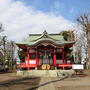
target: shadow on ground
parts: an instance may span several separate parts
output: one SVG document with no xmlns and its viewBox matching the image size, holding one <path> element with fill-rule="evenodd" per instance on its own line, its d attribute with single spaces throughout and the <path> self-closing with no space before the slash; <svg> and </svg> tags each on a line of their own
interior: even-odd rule
<svg viewBox="0 0 90 90">
<path fill-rule="evenodd" d="M 68 77 L 65 77 L 61 79 L 52 81 L 39 85 L 40 81 L 40 78 L 21 78 L 20 76 L 20 79 L 15 79 L 17 80 L 13 79 L 15 80 L 10 80 L 2 82 L 0 82 L 0 90 L 34 90 L 38 89 L 38 88 L 46 85 L 52 83 L 56 82 L 61 81 L 67 78 Z"/>
<path fill-rule="evenodd" d="M 38 88 L 46 85 L 52 83 L 64 80 L 65 79 L 69 77 L 65 77 L 63 78 L 62 78 L 58 80 L 51 81 L 40 85 L 33 88 L 26 89 L 29 90 L 34 90 Z"/>
<path fill-rule="evenodd" d="M 0 83 L 0 90 L 27 90 L 27 89 L 30 90 L 34 90 L 31 88 L 34 88 L 38 86 L 40 82 L 40 78 L 24 78 L 20 79 L 12 80 L 1 82 Z M 28 88 L 29 88 L 30 89 L 28 89 Z"/>
</svg>

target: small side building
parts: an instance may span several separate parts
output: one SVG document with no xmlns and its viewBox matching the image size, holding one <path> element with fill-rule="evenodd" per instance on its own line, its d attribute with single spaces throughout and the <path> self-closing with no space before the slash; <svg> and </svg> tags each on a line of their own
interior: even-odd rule
<svg viewBox="0 0 90 90">
<path fill-rule="evenodd" d="M 27 70 L 30 70 L 32 68 L 41 69 L 39 68 L 46 64 L 47 65 L 51 66 L 50 67 L 49 69 L 54 69 L 59 68 L 64 70 L 69 67 L 70 68 L 72 69 L 72 63 L 69 63 L 68 65 L 67 60 L 67 53 L 68 53 L 70 48 L 72 47 L 75 42 L 76 41 L 65 41 L 62 35 L 58 34 L 48 34 L 47 31 L 45 31 L 41 34 L 30 34 L 28 38 L 27 38 L 25 42 L 20 43 L 16 43 L 17 46 L 21 49 L 22 49 L 21 53 L 25 54 L 25 61 L 24 63 L 20 63 L 19 70 L 21 70 L 21 68 L 27 68 Z"/>
</svg>

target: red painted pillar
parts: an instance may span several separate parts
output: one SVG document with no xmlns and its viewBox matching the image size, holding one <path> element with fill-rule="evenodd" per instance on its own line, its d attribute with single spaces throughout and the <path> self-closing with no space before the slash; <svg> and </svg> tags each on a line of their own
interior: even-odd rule
<svg viewBox="0 0 90 90">
<path fill-rule="evenodd" d="M 54 64 L 56 68 L 56 52 L 54 52 L 53 55 L 54 59 L 53 57 L 54 60 Z"/>
<path fill-rule="evenodd" d="M 63 65 L 63 70 L 65 70 L 64 66 Z"/>
<path fill-rule="evenodd" d="M 29 65 L 29 57 L 30 57 L 28 52 L 27 57 L 27 65 Z"/>
<path fill-rule="evenodd" d="M 36 68 L 38 64 L 38 52 L 36 52 Z"/>
<path fill-rule="evenodd" d="M 64 66 L 65 62 L 64 64 L 64 48 L 63 47 L 62 52 L 63 64 L 63 71 L 65 69 Z"/>
</svg>

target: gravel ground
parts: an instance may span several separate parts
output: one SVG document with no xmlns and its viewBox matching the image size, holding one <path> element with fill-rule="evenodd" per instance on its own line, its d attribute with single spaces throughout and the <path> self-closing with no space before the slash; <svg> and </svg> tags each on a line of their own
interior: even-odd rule
<svg viewBox="0 0 90 90">
<path fill-rule="evenodd" d="M 15 70 L 11 73 L 4 73 L 0 72 L 0 90 L 38 90 L 39 87 L 45 87 L 45 85 L 47 85 L 52 84 L 55 88 L 55 90 L 90 90 L 90 75 L 85 75 L 87 74 L 83 75 L 77 75 L 70 78 L 53 78 L 49 77 L 51 78 L 51 82 L 50 80 L 49 82 L 47 78 L 47 82 L 46 84 L 44 80 L 44 84 L 41 84 L 40 86 L 40 80 L 42 79 L 38 78 L 28 78 L 20 77 L 16 76 L 16 71 L 18 70 Z M 87 72 L 89 71 L 85 71 L 85 73 Z M 42 89 L 45 90 L 47 89 Z M 47 90 L 49 90 L 48 88 Z M 46 78 L 45 79 L 46 81 Z"/>
<path fill-rule="evenodd" d="M 35 87 L 38 87 L 40 82 L 40 78 L 28 78 L 20 77 L 16 76 L 16 71 L 15 71 L 11 73 L 6 73 L 0 72 L 0 90 L 36 90 Z"/>
<path fill-rule="evenodd" d="M 74 76 L 70 78 L 66 78 L 62 80 L 63 79 L 57 78 L 52 78 L 52 81 L 54 81 L 53 86 L 54 84 L 55 90 L 90 90 L 90 76 L 88 75 L 82 76 L 76 75 L 78 76 Z"/>
</svg>

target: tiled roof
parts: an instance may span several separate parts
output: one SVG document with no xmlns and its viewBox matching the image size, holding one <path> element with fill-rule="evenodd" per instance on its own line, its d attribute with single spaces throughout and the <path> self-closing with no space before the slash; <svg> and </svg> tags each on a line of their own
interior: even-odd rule
<svg viewBox="0 0 90 90">
<path fill-rule="evenodd" d="M 41 34 L 30 34 L 28 38 L 27 38 L 25 42 L 19 43 L 15 43 L 18 45 L 24 45 L 31 46 L 36 45 L 41 42 L 50 42 L 56 45 L 60 45 L 61 46 L 67 44 L 73 44 L 76 42 L 74 41 L 65 41 L 62 35 L 58 34 L 48 34 L 46 30 Z"/>
</svg>

